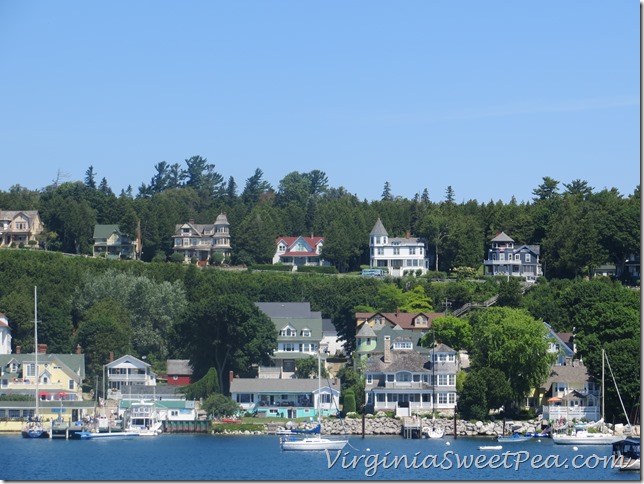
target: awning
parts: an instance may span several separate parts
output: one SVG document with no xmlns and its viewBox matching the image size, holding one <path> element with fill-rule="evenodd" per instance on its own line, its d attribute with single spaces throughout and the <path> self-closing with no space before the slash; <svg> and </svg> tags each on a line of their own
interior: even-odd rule
<svg viewBox="0 0 644 484">
<path fill-rule="evenodd" d="M 61 399 L 68 395 L 64 392 L 59 392 L 58 394 L 57 392 L 57 396 L 60 400 Z"/>
<path fill-rule="evenodd" d="M 49 396 L 49 393 L 47 392 L 40 392 L 39 395 L 41 397 Z"/>
<path fill-rule="evenodd" d="M 553 397 L 546 400 L 549 402 L 561 402 L 562 400 L 561 398 L 557 397 Z"/>
</svg>

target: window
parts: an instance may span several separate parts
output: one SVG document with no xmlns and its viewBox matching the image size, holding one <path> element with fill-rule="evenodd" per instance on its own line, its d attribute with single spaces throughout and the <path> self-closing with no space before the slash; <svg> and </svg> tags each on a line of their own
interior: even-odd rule
<svg viewBox="0 0 644 484">
<path fill-rule="evenodd" d="M 378 393 L 377 396 L 377 401 L 380 403 L 384 403 L 386 401 L 385 396 L 386 395 L 382 393 Z"/>
<path fill-rule="evenodd" d="M 389 382 L 394 382 L 394 375 L 392 374 L 387 374 L 386 377 L 386 381 Z"/>
<path fill-rule="evenodd" d="M 505 255 L 504 253 L 500 253 L 499 256 L 499 260 L 503 260 L 501 261 L 505 260 Z"/>
<path fill-rule="evenodd" d="M 302 336 L 305 337 L 311 337 L 311 330 L 307 328 L 306 328 L 302 330 Z"/>
<path fill-rule="evenodd" d="M 75 383 L 73 379 L 70 379 L 68 383 L 68 389 L 70 390 L 74 390 L 75 387 Z"/>
<path fill-rule="evenodd" d="M 296 351 L 295 344 L 291 343 L 284 343 L 283 346 L 283 351 L 286 352 L 294 352 Z"/>
<path fill-rule="evenodd" d="M 286 246 L 284 244 L 280 244 L 278 247 L 278 251 L 283 252 L 287 251 L 286 250 Z"/>
<path fill-rule="evenodd" d="M 399 255 L 400 253 L 400 248 L 398 247 L 394 247 L 393 250 L 393 254 L 395 255 Z"/>
<path fill-rule="evenodd" d="M 447 404 L 447 394 L 445 393 L 439 393 L 438 396 L 438 403 L 441 404 Z"/>
<path fill-rule="evenodd" d="M 328 393 L 321 393 L 320 396 L 320 403 L 324 403 L 329 404 L 331 403 L 331 395 Z"/>
<path fill-rule="evenodd" d="M 419 374 L 414 374 L 413 377 L 413 381 L 416 382 L 420 382 L 421 380 L 421 375 Z"/>
<path fill-rule="evenodd" d="M 401 350 L 408 350 L 413 349 L 413 345 L 412 342 L 407 341 L 404 341 L 400 342 L 395 342 L 393 346 L 394 349 Z"/>
<path fill-rule="evenodd" d="M 368 374 L 366 377 L 366 383 L 368 384 L 372 384 L 373 382 L 373 376 L 372 374 Z"/>
<path fill-rule="evenodd" d="M 416 253 L 416 248 L 412 247 L 409 250 L 409 254 L 411 255 L 415 255 Z"/>
<path fill-rule="evenodd" d="M 9 418 L 20 418 L 20 410 L 18 409 L 9 409 Z"/>
<path fill-rule="evenodd" d="M 453 393 L 449 393 L 448 396 L 448 403 L 451 404 L 455 404 L 456 400 L 455 397 L 457 396 Z"/>
<path fill-rule="evenodd" d="M 437 374 L 438 380 L 438 386 L 447 386 L 448 384 L 448 375 L 442 374 L 438 375 Z"/>
<path fill-rule="evenodd" d="M 530 262 L 531 260 L 531 256 L 530 254 L 526 254 L 525 257 L 525 262 Z"/>
<path fill-rule="evenodd" d="M 36 372 L 35 371 L 35 365 L 34 363 L 30 363 L 26 365 L 25 370 L 25 374 L 27 377 L 31 377 L 35 376 Z"/>
<path fill-rule="evenodd" d="M 380 247 L 378 248 L 377 249 L 377 255 L 384 255 L 384 248 Z"/>
<path fill-rule="evenodd" d="M 420 327 L 420 326 L 425 327 L 427 326 L 427 318 L 423 316 L 419 316 L 414 320 L 415 326 Z"/>
<path fill-rule="evenodd" d="M 254 395 L 252 394 L 247 393 L 237 394 L 237 403 L 252 403 L 254 400 Z"/>
<path fill-rule="evenodd" d="M 399 382 L 407 382 L 411 381 L 411 374 L 408 372 L 398 372 L 396 376 L 396 381 Z"/>
<path fill-rule="evenodd" d="M 287 326 L 280 331 L 280 336 L 293 337 L 297 336 L 297 332 L 293 327 L 289 326 Z"/>
</svg>

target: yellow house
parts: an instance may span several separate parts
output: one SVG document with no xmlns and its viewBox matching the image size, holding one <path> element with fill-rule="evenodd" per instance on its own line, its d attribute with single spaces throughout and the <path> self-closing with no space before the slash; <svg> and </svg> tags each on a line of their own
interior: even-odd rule
<svg viewBox="0 0 644 484">
<path fill-rule="evenodd" d="M 82 383 L 85 377 L 85 360 L 79 346 L 75 354 L 47 354 L 47 344 L 39 344 L 37 359 L 35 353 L 21 353 L 19 346 L 14 354 L 0 354 L 0 419 L 17 420 L 24 420 L 36 414 L 36 403 L 38 407 L 38 414 L 42 419 L 51 420 L 62 416 L 65 420 L 72 419 L 76 420 L 89 413 L 93 413 L 94 403 L 82 401 Z M 39 381 L 36 387 L 36 377 Z M 36 358 L 38 366 L 36 371 Z"/>
</svg>

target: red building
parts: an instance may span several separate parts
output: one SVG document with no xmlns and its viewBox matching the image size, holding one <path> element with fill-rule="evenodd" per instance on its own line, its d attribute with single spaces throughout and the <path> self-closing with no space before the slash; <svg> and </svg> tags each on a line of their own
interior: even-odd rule
<svg viewBox="0 0 644 484">
<path fill-rule="evenodd" d="M 167 384 L 180 386 L 187 385 L 192 383 L 192 375 L 193 371 L 188 360 L 168 359 L 167 362 Z"/>
</svg>

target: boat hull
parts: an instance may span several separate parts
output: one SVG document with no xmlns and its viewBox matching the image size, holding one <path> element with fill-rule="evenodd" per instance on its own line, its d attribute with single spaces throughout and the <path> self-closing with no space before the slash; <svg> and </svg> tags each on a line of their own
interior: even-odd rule
<svg viewBox="0 0 644 484">
<path fill-rule="evenodd" d="M 110 432 L 106 433 L 92 432 L 80 432 L 79 436 L 81 440 L 114 440 L 127 439 L 132 438 L 139 437 L 139 434 L 135 432 Z"/>
<path fill-rule="evenodd" d="M 282 449 L 288 451 L 313 451 L 336 450 L 342 450 L 348 442 L 348 440 L 340 440 L 321 438 L 305 438 L 303 439 L 283 439 L 281 443 Z"/>
<path fill-rule="evenodd" d="M 552 434 L 552 439 L 555 444 L 564 445 L 610 445 L 618 441 L 623 439 L 623 437 L 615 436 L 610 434 L 596 433 L 589 433 L 584 436 Z"/>
<path fill-rule="evenodd" d="M 22 430 L 22 437 L 27 438 L 49 438 L 49 432 L 43 429 L 24 429 L 26 430 Z"/>
</svg>

